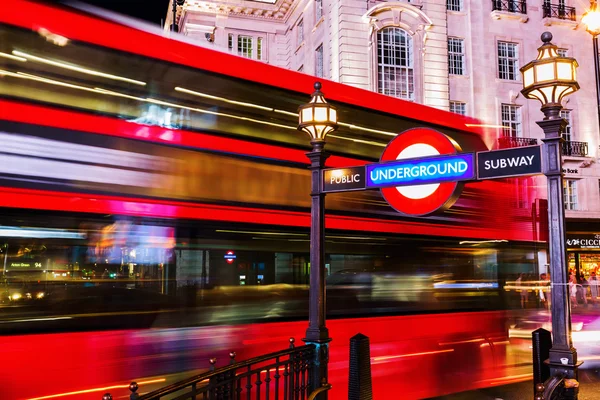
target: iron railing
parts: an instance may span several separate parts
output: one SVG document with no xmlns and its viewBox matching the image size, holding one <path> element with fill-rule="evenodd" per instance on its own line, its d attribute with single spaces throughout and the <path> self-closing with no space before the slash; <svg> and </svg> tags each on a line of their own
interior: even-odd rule
<svg viewBox="0 0 600 400">
<path fill-rule="evenodd" d="M 211 370 L 143 395 L 137 394 L 138 387 L 137 383 L 132 382 L 129 387 L 131 392 L 130 399 L 145 400 L 157 400 L 166 397 L 179 400 L 190 399 L 197 400 L 239 400 L 243 399 L 252 400 L 274 399 L 279 400 L 307 400 L 319 393 L 310 393 L 312 371 L 315 365 L 316 355 L 316 345 L 312 344 L 296 347 L 291 337 L 289 349 L 264 355 L 240 362 L 235 362 L 235 353 L 230 353 L 230 365 L 215 369 L 216 359 L 210 359 Z M 321 392 L 332 388 L 329 384 L 323 382 L 315 392 Z M 112 400 L 112 396 L 108 393 L 103 396 L 103 400 Z"/>
<path fill-rule="evenodd" d="M 533 138 L 526 138 L 518 137 L 505 136 L 498 138 L 498 148 L 503 149 L 517 147 L 521 147 L 528 146 L 537 145 L 537 139 Z"/>
<path fill-rule="evenodd" d="M 562 155 L 567 156 L 586 157 L 588 154 L 588 142 L 568 141 L 564 141 L 562 144 Z"/>
<path fill-rule="evenodd" d="M 527 14 L 527 9 L 526 0 L 492 0 L 492 11 L 501 11 L 515 13 Z"/>
<path fill-rule="evenodd" d="M 576 21 L 576 11 L 575 7 L 570 7 L 558 4 L 553 4 L 545 3 L 542 5 L 543 13 L 543 18 L 554 18 L 566 20 Z"/>
</svg>

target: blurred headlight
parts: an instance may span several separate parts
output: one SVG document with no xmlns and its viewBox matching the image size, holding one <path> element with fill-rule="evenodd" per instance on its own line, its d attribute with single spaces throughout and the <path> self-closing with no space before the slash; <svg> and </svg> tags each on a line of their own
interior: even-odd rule
<svg viewBox="0 0 600 400">
<path fill-rule="evenodd" d="M 11 298 L 14 301 L 18 300 L 22 298 L 22 295 L 20 293 L 16 293 L 12 295 Z"/>
<path fill-rule="evenodd" d="M 39 292 L 36 294 L 36 298 L 39 299 L 40 299 L 44 298 L 45 294 L 44 292 Z"/>
</svg>

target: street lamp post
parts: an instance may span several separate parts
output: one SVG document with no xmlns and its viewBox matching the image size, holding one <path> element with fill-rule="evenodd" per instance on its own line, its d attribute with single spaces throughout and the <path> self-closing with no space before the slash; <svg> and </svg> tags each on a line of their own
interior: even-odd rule
<svg viewBox="0 0 600 400">
<path fill-rule="evenodd" d="M 324 207 L 325 195 L 322 191 L 322 170 L 329 155 L 323 150 L 326 136 L 337 129 L 337 112 L 335 108 L 327 103 L 321 90 L 321 83 L 317 82 L 314 85 L 315 90 L 309 103 L 299 107 L 299 122 L 298 129 L 305 132 L 309 135 L 312 149 L 307 155 L 311 163 L 309 168 L 311 172 L 311 217 L 310 240 L 310 288 L 309 311 L 309 324 L 304 342 L 316 344 L 316 364 L 309 382 L 311 392 L 327 383 L 328 344 L 330 340 L 328 330 L 326 326 L 326 310 L 325 269 L 324 260 L 325 256 L 324 245 Z M 324 391 L 318 399 L 326 399 L 328 394 Z"/>
<path fill-rule="evenodd" d="M 538 50 L 537 58 L 521 68 L 524 87 L 521 91 L 526 98 L 539 100 L 542 104 L 541 109 L 546 118 L 536 123 L 544 130 L 543 146 L 544 174 L 547 178 L 548 200 L 550 265 L 551 277 L 552 347 L 550 351 L 549 364 L 551 377 L 560 377 L 564 379 L 577 379 L 577 369 L 580 364 L 577 360 L 577 354 L 572 341 L 567 272 L 565 223 L 563 189 L 562 154 L 562 133 L 568 123 L 560 115 L 562 98 L 573 93 L 579 89 L 575 74 L 578 65 L 576 59 L 558 56 L 557 47 L 551 43 L 552 36 L 551 32 L 544 32 L 541 37 L 544 44 Z M 573 390 L 572 399 L 577 399 L 576 390 Z"/>
<path fill-rule="evenodd" d="M 170 27 L 170 30 L 175 33 L 179 32 L 179 26 L 176 22 L 177 12 L 177 6 L 182 6 L 185 2 L 185 0 L 172 0 L 172 15 L 173 13 L 172 19 L 172 23 Z"/>
<path fill-rule="evenodd" d="M 600 67 L 598 39 L 598 35 L 600 35 L 600 10 L 598 10 L 597 0 L 591 0 L 590 10 L 585 13 L 582 18 L 582 23 L 586 26 L 586 30 L 592 35 L 593 47 L 593 55 L 595 71 L 595 77 L 597 100 L 598 123 L 600 128 Z"/>
</svg>

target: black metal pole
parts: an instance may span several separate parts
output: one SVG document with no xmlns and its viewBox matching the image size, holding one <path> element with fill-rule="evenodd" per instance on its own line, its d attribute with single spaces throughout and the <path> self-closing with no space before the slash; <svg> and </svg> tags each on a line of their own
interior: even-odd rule
<svg viewBox="0 0 600 400">
<path fill-rule="evenodd" d="M 598 39 L 598 35 L 594 35 L 592 39 L 593 43 L 593 53 L 595 72 L 596 93 L 597 95 L 597 103 L 598 123 L 600 128 L 600 71 L 599 54 Z"/>
<path fill-rule="evenodd" d="M 577 369 L 580 364 L 577 360 L 577 353 L 572 343 L 571 326 L 571 316 L 569 300 L 568 274 L 566 250 L 566 231 L 563 189 L 562 154 L 562 135 L 567 123 L 560 115 L 561 105 L 553 105 L 541 108 L 545 116 L 545 120 L 536 122 L 543 129 L 545 136 L 543 140 L 544 174 L 547 178 L 548 194 L 549 239 L 549 257 L 551 276 L 551 285 L 552 341 L 552 347 L 550 351 L 549 363 L 551 376 L 562 376 L 567 379 L 577 379 Z M 568 399 L 577 399 L 576 389 Z"/>
<path fill-rule="evenodd" d="M 310 381 L 310 391 L 312 392 L 327 382 L 327 373 L 329 333 L 326 324 L 326 309 L 325 268 L 324 261 L 325 257 L 324 244 L 325 233 L 324 218 L 324 209 L 325 195 L 322 191 L 321 172 L 329 155 L 323 151 L 324 142 L 312 142 L 313 148 L 307 155 L 311 162 L 310 168 L 311 174 L 311 220 L 310 243 L 310 273 L 309 324 L 304 341 L 308 343 L 313 343 L 317 346 L 316 361 Z M 317 399 L 323 400 L 327 399 L 327 392 L 323 392 Z"/>
<path fill-rule="evenodd" d="M 176 25 L 176 21 L 177 5 L 176 0 L 172 0 L 172 9 L 173 17 L 171 27 L 171 31 L 175 33 L 176 31 L 177 33 L 178 29 Z"/>
</svg>

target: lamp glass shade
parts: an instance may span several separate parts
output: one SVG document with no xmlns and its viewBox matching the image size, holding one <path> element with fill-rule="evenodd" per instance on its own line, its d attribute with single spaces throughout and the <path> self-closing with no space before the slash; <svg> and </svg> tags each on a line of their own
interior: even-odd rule
<svg viewBox="0 0 600 400">
<path fill-rule="evenodd" d="M 550 81 L 555 79 L 554 63 L 544 63 L 535 65 L 535 80 L 538 82 Z"/>
<path fill-rule="evenodd" d="M 574 72 L 575 72 L 574 68 L 572 67 L 572 63 L 567 61 L 559 61 L 556 63 L 557 67 L 557 78 L 560 80 L 575 80 Z"/>
<path fill-rule="evenodd" d="M 316 90 L 313 94 L 310 102 L 299 107 L 299 122 L 298 129 L 308 133 L 312 142 L 324 142 L 327 134 L 337 129 L 337 113 L 336 108 L 326 102 L 323 93 L 320 92 L 320 84 L 315 86 Z"/>
<path fill-rule="evenodd" d="M 303 108 L 300 114 L 300 124 L 301 124 L 312 121 L 313 119 L 313 109 L 312 107 Z"/>
<path fill-rule="evenodd" d="M 524 87 L 528 87 L 534 83 L 534 70 L 533 66 L 528 67 L 530 68 L 524 69 L 523 74 L 523 81 Z"/>
<path fill-rule="evenodd" d="M 314 107 L 314 121 L 317 122 L 324 122 L 328 121 L 328 107 L 325 107 L 318 106 Z"/>
<path fill-rule="evenodd" d="M 334 108 L 330 108 L 330 121 L 337 124 L 337 110 Z"/>
<path fill-rule="evenodd" d="M 520 69 L 523 76 L 523 88 L 521 92 L 528 98 L 539 100 L 542 104 L 542 108 L 551 106 L 554 107 L 561 104 L 563 98 L 579 89 L 579 85 L 576 81 L 576 69 L 578 65 L 577 61 L 573 58 L 559 56 L 557 50 L 557 46 L 551 43 L 552 35 L 546 32 L 542 37 L 544 43 L 538 50 L 538 57 L 524 66 Z"/>
</svg>

